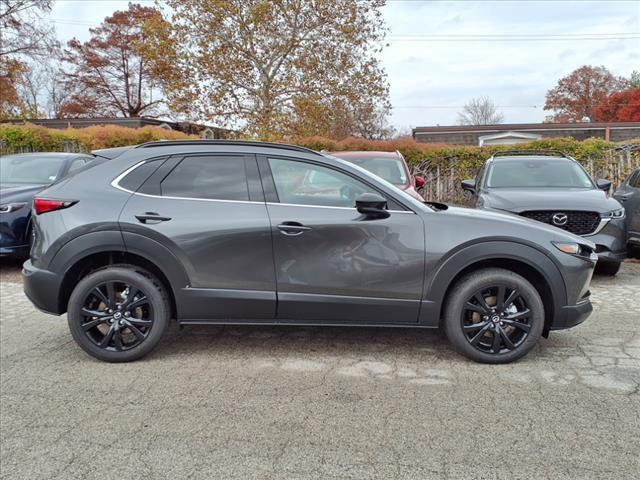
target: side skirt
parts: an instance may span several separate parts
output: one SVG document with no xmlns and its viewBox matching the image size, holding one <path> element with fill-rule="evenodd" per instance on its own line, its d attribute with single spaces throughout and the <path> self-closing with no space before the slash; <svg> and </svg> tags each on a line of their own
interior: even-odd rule
<svg viewBox="0 0 640 480">
<path fill-rule="evenodd" d="M 274 319 L 270 320 L 242 319 L 182 319 L 176 321 L 180 325 L 240 325 L 263 326 L 313 326 L 336 327 L 372 327 L 395 328 L 433 329 L 438 328 L 437 325 L 404 324 L 378 323 L 331 322 L 295 320 L 278 320 Z"/>
</svg>

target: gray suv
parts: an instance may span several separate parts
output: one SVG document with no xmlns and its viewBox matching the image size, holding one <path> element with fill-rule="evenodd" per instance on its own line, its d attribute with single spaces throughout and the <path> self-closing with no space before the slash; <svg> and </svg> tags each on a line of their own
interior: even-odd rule
<svg viewBox="0 0 640 480">
<path fill-rule="evenodd" d="M 25 293 L 39 309 L 57 315 L 66 313 L 72 336 L 87 353 L 106 361 L 130 361 L 146 355 L 157 344 L 172 318 L 182 325 L 221 324 L 443 327 L 454 347 L 474 361 L 503 364 L 524 356 L 549 330 L 569 328 L 583 321 L 590 314 L 589 285 L 596 260 L 593 242 L 551 226 L 510 215 L 422 203 L 357 165 L 300 147 L 246 141 L 164 141 L 115 151 L 113 160 L 65 180 L 40 193 L 34 201 L 34 239 L 30 259 L 23 268 Z"/>
<path fill-rule="evenodd" d="M 598 257 L 597 272 L 609 275 L 616 275 L 626 255 L 626 233 L 625 210 L 618 201 L 608 195 L 611 185 L 611 181 L 600 179 L 595 183 L 578 162 L 561 152 L 553 151 L 505 151 L 494 154 L 481 168 L 475 180 L 462 181 L 462 188 L 472 193 L 474 207 L 509 212 L 559 228 L 584 237 L 595 244 Z"/>
</svg>

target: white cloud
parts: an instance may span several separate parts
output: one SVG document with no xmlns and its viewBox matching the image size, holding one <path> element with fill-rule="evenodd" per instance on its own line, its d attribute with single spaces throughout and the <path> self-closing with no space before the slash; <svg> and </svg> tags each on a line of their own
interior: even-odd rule
<svg viewBox="0 0 640 480">
<path fill-rule="evenodd" d="M 617 75 L 628 76 L 633 69 L 640 69 L 640 40 L 591 40 L 575 39 L 556 41 L 465 41 L 443 40 L 436 36 L 485 35 L 562 35 L 624 33 L 640 33 L 640 1 L 630 1 L 509 0 L 467 1 L 431 1 L 389 0 L 383 12 L 389 28 L 389 45 L 383 52 L 382 60 L 391 84 L 391 101 L 394 106 L 429 106 L 450 108 L 395 108 L 392 117 L 392 123 L 398 126 L 448 124 L 455 123 L 458 107 L 473 97 L 488 95 L 499 105 L 528 107 L 503 109 L 506 122 L 541 122 L 547 113 L 542 110 L 546 91 L 554 86 L 558 79 L 584 64 L 604 65 Z M 81 40 L 89 39 L 89 27 L 97 25 L 114 11 L 127 9 L 128 1 L 56 0 L 51 17 L 55 20 L 59 38 L 65 41 L 75 36 Z M 425 41 L 405 41 L 412 34 Z M 135 0 L 152 6 L 152 0 Z"/>
<path fill-rule="evenodd" d="M 505 122 L 539 122 L 548 114 L 542 108 L 546 91 L 554 86 L 558 79 L 584 64 L 604 65 L 617 75 L 627 75 L 639 66 L 640 40 L 590 40 L 570 38 L 556 41 L 543 40 L 551 35 L 564 35 L 626 33 L 640 33 L 640 3 L 636 1 L 505 1 L 454 1 L 448 2 L 390 1 L 383 11 L 390 30 L 390 44 L 383 54 L 383 63 L 389 76 L 392 105 L 397 106 L 447 106 L 451 108 L 395 108 L 391 122 L 397 125 L 442 125 L 455 123 L 458 107 L 473 97 L 487 95 L 498 105 L 504 105 Z M 530 35 L 544 39 L 535 41 L 502 40 L 498 41 L 455 41 L 462 35 Z M 406 42 L 406 36 L 417 36 L 424 41 Z M 449 36 L 445 42 L 441 35 Z"/>
</svg>

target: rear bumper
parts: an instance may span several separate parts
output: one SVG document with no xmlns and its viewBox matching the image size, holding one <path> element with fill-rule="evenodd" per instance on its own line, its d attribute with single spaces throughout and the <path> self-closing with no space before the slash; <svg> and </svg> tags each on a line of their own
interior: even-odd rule
<svg viewBox="0 0 640 480">
<path fill-rule="evenodd" d="M 550 327 L 550 330 L 558 330 L 571 328 L 585 321 L 589 316 L 593 310 L 593 306 L 588 298 L 586 300 L 575 305 L 567 306 L 562 307 L 558 315 L 554 319 Z"/>
<path fill-rule="evenodd" d="M 59 304 L 61 281 L 59 276 L 46 270 L 35 268 L 29 259 L 23 265 L 22 275 L 23 281 L 23 286 L 25 294 L 34 305 L 38 309 L 46 313 L 57 315 L 64 313 L 64 309 Z"/>
</svg>

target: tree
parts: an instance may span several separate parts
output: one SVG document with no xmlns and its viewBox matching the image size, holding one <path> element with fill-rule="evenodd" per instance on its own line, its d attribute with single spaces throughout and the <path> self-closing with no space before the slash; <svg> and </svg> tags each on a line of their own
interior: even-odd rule
<svg viewBox="0 0 640 480">
<path fill-rule="evenodd" d="M 596 121 L 625 122 L 636 122 L 640 121 L 640 88 L 633 88 L 611 94 L 601 105 L 596 108 L 594 113 Z"/>
<path fill-rule="evenodd" d="M 544 110 L 554 110 L 557 117 L 563 115 L 571 121 L 581 121 L 585 118 L 595 119 L 595 111 L 598 106 L 605 101 L 610 94 L 625 88 L 626 80 L 621 77 L 615 77 L 603 66 L 596 67 L 588 66 L 582 66 L 558 81 L 557 86 L 547 92 Z"/>
<path fill-rule="evenodd" d="M 146 33 L 146 24 L 152 22 L 162 22 L 161 13 L 154 8 L 130 3 L 127 11 L 118 11 L 106 18 L 99 27 L 90 29 L 91 37 L 85 44 L 74 38 L 68 43 L 63 56 L 66 67 L 63 73 L 64 83 L 71 95 L 60 108 L 60 115 L 73 117 L 80 116 L 117 116 L 132 117 L 155 114 L 162 101 L 157 87 L 159 83 L 154 65 L 149 61 L 149 39 Z"/>
<path fill-rule="evenodd" d="M 487 97 L 480 97 L 473 99 L 464 105 L 463 111 L 458 113 L 458 118 L 457 123 L 460 125 L 485 125 L 498 124 L 503 122 L 504 118 L 503 114 L 499 112 L 491 99 Z"/>
<path fill-rule="evenodd" d="M 381 10 L 385 0 L 231 0 L 227 1 L 191 0 L 168 0 L 172 30 L 163 32 L 156 30 L 157 43 L 167 46 L 163 54 L 175 47 L 176 68 L 165 76 L 165 89 L 169 94 L 174 109 L 212 120 L 221 125 L 245 129 L 248 133 L 264 138 L 277 138 L 289 135 L 308 134 L 322 134 L 336 138 L 352 134 L 375 136 L 380 134 L 379 128 L 390 109 L 386 76 L 376 57 L 380 50 L 385 31 Z"/>
<path fill-rule="evenodd" d="M 29 72 L 29 67 L 26 62 L 30 59 L 36 59 L 40 61 L 54 52 L 58 45 L 54 33 L 53 27 L 44 23 L 44 15 L 51 10 L 52 0 L 0 0 L 0 117 L 17 116 L 25 112 L 25 104 L 19 92 L 19 87 L 24 80 L 24 75 Z"/>
<path fill-rule="evenodd" d="M 631 74 L 629 78 L 627 83 L 629 88 L 640 88 L 640 71 L 634 70 Z"/>
</svg>

